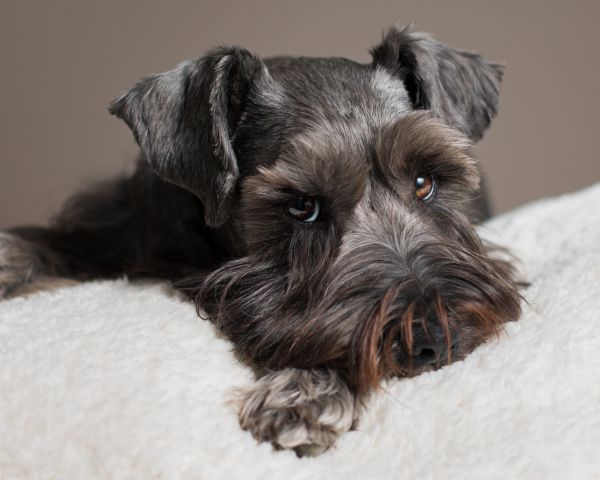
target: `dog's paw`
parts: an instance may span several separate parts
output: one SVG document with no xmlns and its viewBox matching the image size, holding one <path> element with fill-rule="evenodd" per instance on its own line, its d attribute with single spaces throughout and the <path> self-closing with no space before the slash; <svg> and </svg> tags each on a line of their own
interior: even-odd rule
<svg viewBox="0 0 600 480">
<path fill-rule="evenodd" d="M 0 232 L 0 299 L 8 296 L 19 287 L 29 282 L 34 276 L 36 269 L 36 258 L 31 248 L 26 241 L 8 233 Z"/>
<path fill-rule="evenodd" d="M 331 370 L 312 370 L 287 369 L 271 373 L 263 377 L 250 389 L 241 394 L 240 424 L 243 429 L 251 432 L 258 441 L 270 442 L 276 449 L 292 449 L 300 456 L 320 454 L 332 446 L 339 435 L 351 429 L 357 420 L 357 402 L 355 397 L 336 372 Z"/>
</svg>

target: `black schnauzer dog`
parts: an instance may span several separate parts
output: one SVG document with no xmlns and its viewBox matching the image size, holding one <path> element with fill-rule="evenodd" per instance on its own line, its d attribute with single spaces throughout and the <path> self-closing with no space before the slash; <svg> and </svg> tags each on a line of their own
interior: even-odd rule
<svg viewBox="0 0 600 480">
<path fill-rule="evenodd" d="M 217 48 L 170 71 L 143 79 L 111 103 L 110 112 L 128 123 L 143 155 L 135 173 L 75 196 L 49 228 L 16 228 L 0 235 L 0 296 L 42 276 L 88 279 L 124 276 L 166 278 L 191 297 L 233 343 L 236 353 L 257 371 L 257 384 L 240 396 L 240 424 L 259 440 L 303 454 L 316 454 L 333 445 L 337 436 L 355 425 L 364 401 L 385 377 L 414 375 L 460 359 L 500 329 L 503 324 L 520 316 L 520 298 L 512 265 L 493 256 L 475 232 L 468 210 L 479 186 L 478 167 L 468 154 L 469 142 L 480 139 L 496 113 L 502 69 L 478 55 L 450 48 L 423 34 L 392 28 L 372 51 L 372 63 L 363 65 L 343 58 L 260 58 L 241 48 Z"/>
</svg>

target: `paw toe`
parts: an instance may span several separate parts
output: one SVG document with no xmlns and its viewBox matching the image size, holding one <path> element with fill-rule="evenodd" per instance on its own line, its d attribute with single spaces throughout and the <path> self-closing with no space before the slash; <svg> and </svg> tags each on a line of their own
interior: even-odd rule
<svg viewBox="0 0 600 480">
<path fill-rule="evenodd" d="M 290 369 L 289 371 L 277 372 L 262 378 L 252 390 L 246 392 L 241 400 L 240 424 L 243 429 L 251 432 L 258 441 L 270 442 L 276 449 L 292 449 L 300 456 L 312 456 L 320 454 L 332 446 L 340 434 L 351 429 L 356 419 L 355 400 L 348 387 L 333 374 L 317 377 L 315 373 Z"/>
</svg>

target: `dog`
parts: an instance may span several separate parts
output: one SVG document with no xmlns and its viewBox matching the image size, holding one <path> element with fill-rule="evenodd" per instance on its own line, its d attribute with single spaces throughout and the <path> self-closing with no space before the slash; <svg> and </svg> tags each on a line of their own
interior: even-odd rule
<svg viewBox="0 0 600 480">
<path fill-rule="evenodd" d="M 471 144 L 481 138 L 496 114 L 503 68 L 478 55 L 446 46 L 424 33 L 393 27 L 371 51 L 372 63 L 361 64 L 342 58 L 277 57 L 262 59 L 239 47 L 218 47 L 167 72 L 146 77 L 113 101 L 108 111 L 128 124 L 142 152 L 135 174 L 96 186 L 72 198 L 49 228 L 19 227 L 0 234 L 0 295 L 8 296 L 43 275 L 78 280 L 119 277 L 169 279 L 204 311 L 232 344 L 237 355 L 257 372 L 256 385 L 240 393 L 239 424 L 257 439 L 302 455 L 317 455 L 334 445 L 337 437 L 356 426 L 366 401 L 384 378 L 416 375 L 460 359 L 521 314 L 519 288 L 512 262 L 499 258 L 478 236 L 469 212 L 481 180 L 477 165 L 468 152 Z"/>
</svg>

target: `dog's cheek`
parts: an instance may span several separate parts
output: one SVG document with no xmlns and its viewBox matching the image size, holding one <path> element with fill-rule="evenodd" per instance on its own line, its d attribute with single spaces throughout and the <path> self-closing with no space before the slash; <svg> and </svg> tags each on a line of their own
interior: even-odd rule
<svg viewBox="0 0 600 480">
<path fill-rule="evenodd" d="M 256 257 L 282 260 L 286 257 L 290 239 L 293 234 L 293 229 L 279 211 L 273 211 L 273 207 L 260 209 L 250 212 L 246 212 L 242 219 L 242 228 L 244 241 L 249 254 Z"/>
<path fill-rule="evenodd" d="M 289 241 L 294 232 L 293 225 L 285 215 L 284 207 L 287 197 L 279 189 L 272 185 L 265 179 L 258 175 L 245 180 L 242 190 L 241 209 L 239 217 L 239 228 L 248 253 L 260 257 L 281 258 L 285 257 Z"/>
</svg>

